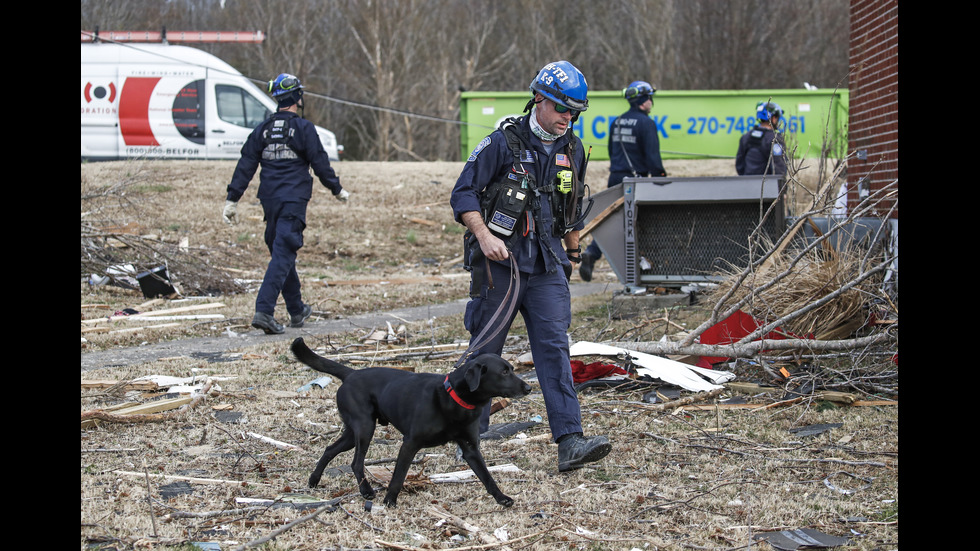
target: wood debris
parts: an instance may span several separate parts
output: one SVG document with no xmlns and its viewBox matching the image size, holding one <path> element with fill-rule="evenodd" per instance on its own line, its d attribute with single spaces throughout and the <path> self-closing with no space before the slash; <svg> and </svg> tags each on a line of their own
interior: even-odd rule
<svg viewBox="0 0 980 551">
<path fill-rule="evenodd" d="M 85 411 L 81 412 L 81 429 L 96 427 L 98 421 L 118 423 L 154 423 L 166 421 L 184 413 L 187 409 L 195 407 L 212 391 L 213 380 L 208 379 L 203 385 L 195 396 L 182 396 L 170 399 L 156 400 L 142 404 L 130 404 L 118 405 L 107 408 Z"/>
<path fill-rule="evenodd" d="M 171 416 L 159 413 L 176 409 L 193 402 L 191 397 L 180 397 L 175 399 L 155 401 L 145 404 L 138 404 L 115 410 L 92 410 L 81 413 L 81 429 L 91 428 L 97 425 L 96 421 L 100 421 L 120 423 L 145 422 L 161 422 L 167 420 Z"/>
<path fill-rule="evenodd" d="M 298 446 L 280 441 L 252 432 L 247 432 L 246 435 L 252 438 L 280 449 L 291 451 L 303 451 L 303 449 Z"/>
<path fill-rule="evenodd" d="M 269 486 L 268 484 L 231 480 L 207 478 L 162 474 L 138 472 L 119 470 L 114 470 L 113 473 L 125 476 L 144 477 L 156 478 L 174 481 L 182 481 L 205 484 L 223 484 L 237 486 L 250 485 Z"/>
<path fill-rule="evenodd" d="M 356 286 L 379 285 L 393 285 L 408 284 L 433 283 L 440 283 L 444 281 L 444 278 L 437 276 L 422 276 L 424 277 L 404 278 L 381 278 L 348 280 L 333 280 L 329 281 L 328 285 L 333 286 Z"/>
<path fill-rule="evenodd" d="M 81 381 L 81 388 L 84 390 L 103 390 L 113 388 L 120 388 L 125 391 L 158 391 L 160 388 L 156 382 L 147 380 L 122 381 L 101 379 L 95 380 L 85 380 Z"/>
<path fill-rule="evenodd" d="M 150 319 L 158 320 L 163 319 L 172 319 L 164 316 L 169 316 L 208 309 L 221 308 L 225 307 L 224 303 L 217 302 L 160 310 L 148 311 L 130 315 L 115 315 L 104 317 L 82 320 L 81 323 L 86 324 L 95 324 L 120 320 L 135 321 L 144 321 Z M 216 315 L 223 318 L 223 315 Z"/>
</svg>

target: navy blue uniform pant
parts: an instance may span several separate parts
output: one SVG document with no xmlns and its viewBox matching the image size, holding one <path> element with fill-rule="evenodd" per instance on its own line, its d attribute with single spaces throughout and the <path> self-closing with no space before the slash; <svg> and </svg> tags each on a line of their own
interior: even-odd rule
<svg viewBox="0 0 980 551">
<path fill-rule="evenodd" d="M 552 274 L 544 273 L 533 275 L 520 271 L 520 287 L 515 310 L 508 320 L 503 317 L 507 307 L 494 322 L 506 325 L 492 340 L 472 351 L 473 356 L 483 353 L 501 354 L 509 328 L 519 310 L 525 322 L 536 374 L 542 391 L 552 435 L 555 440 L 566 434 L 582 431 L 579 401 L 575 392 L 569 357 L 569 345 L 567 333 L 571 322 L 570 293 L 564 272 L 559 270 Z M 511 275 L 509 266 L 489 261 L 490 270 L 478 297 L 472 298 L 467 305 L 463 324 L 471 334 L 471 345 L 494 315 L 507 293 Z M 489 403 L 481 418 L 481 434 L 489 428 Z M 495 285 L 489 289 L 490 280 Z"/>
<path fill-rule="evenodd" d="M 265 215 L 266 227 L 264 239 L 271 257 L 256 299 L 255 311 L 274 315 L 275 305 L 281 293 L 290 316 L 301 313 L 303 308 L 300 280 L 295 266 L 298 250 L 303 246 L 303 233 L 305 225 L 306 202 L 287 202 L 263 201 L 263 207 Z"/>
</svg>

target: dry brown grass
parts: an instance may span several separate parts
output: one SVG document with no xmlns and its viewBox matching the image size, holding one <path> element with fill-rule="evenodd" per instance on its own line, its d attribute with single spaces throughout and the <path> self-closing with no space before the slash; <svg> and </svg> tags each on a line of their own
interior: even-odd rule
<svg viewBox="0 0 980 551">
<path fill-rule="evenodd" d="M 525 445 L 486 441 L 483 452 L 491 464 L 516 463 L 522 472 L 497 476 L 498 482 L 518 503 L 511 510 L 498 507 L 477 483 L 428 485 L 404 492 L 398 508 L 367 514 L 349 473 L 325 478 L 318 489 L 306 491 L 305 480 L 327 440 L 336 436 L 337 419 L 332 387 L 299 394 L 296 389 L 310 380 L 310 373 L 287 359 L 285 349 L 272 349 L 248 360 L 212 365 L 173 361 L 127 370 L 126 377 L 161 372 L 234 377 L 220 382 L 221 393 L 187 414 L 163 423 L 108 425 L 81 433 L 82 538 L 117 537 L 126 549 L 137 539 L 155 535 L 164 541 L 222 541 L 227 548 L 259 538 L 301 514 L 290 509 L 245 510 L 236 497 L 272 499 L 300 491 L 321 499 L 343 497 L 341 504 L 352 516 L 337 512 L 322 515 L 325 526 L 311 521 L 281 535 L 273 549 L 371 548 L 376 539 L 412 546 L 464 546 L 479 542 L 454 543 L 427 509 L 436 506 L 487 530 L 505 528 L 511 538 L 546 531 L 530 541 L 530 549 L 630 549 L 730 548 L 748 544 L 754 532 L 810 527 L 842 536 L 858 530 L 853 549 L 871 549 L 890 542 L 897 547 L 897 408 L 830 408 L 814 403 L 766 411 L 737 410 L 658 412 L 645 410 L 636 391 L 582 395 L 587 432 L 609 434 L 615 445 L 613 453 L 597 466 L 563 476 L 555 471 L 555 445 L 537 439 Z M 161 497 L 162 488 L 172 480 L 124 474 L 119 471 L 226 480 L 235 484 L 190 482 L 191 493 L 167 500 Z M 413 472 L 438 473 L 459 470 L 450 446 L 435 449 Z M 493 422 L 522 421 L 545 413 L 539 398 L 532 396 L 503 411 Z M 397 449 L 398 433 L 381 429 L 368 458 L 393 458 Z M 810 424 L 833 422 L 844 426 L 817 437 L 797 439 L 788 429 Z M 257 433 L 297 445 L 303 451 L 281 451 L 245 435 Z M 215 409 L 224 406 L 243 415 L 238 424 L 218 422 Z M 178 513 L 223 512 L 212 518 L 167 518 Z M 443 372 L 451 362 L 428 362 L 415 368 Z M 94 407 L 107 402 L 83 397 L 83 407 Z M 855 493 L 849 496 L 827 486 L 827 482 Z M 350 458 L 344 453 L 333 466 L 342 467 Z M 546 435 L 546 429 L 536 427 L 528 436 Z M 762 402 L 779 396 L 756 397 Z"/>
<path fill-rule="evenodd" d="M 477 483 L 419 485 L 401 494 L 398 508 L 366 510 L 350 474 L 326 475 L 317 489 L 306 489 L 306 480 L 324 446 L 337 435 L 339 421 L 333 400 L 336 386 L 299 392 L 315 375 L 291 358 L 286 341 L 247 348 L 218 359 L 170 358 L 144 364 L 86 371 L 81 379 L 129 380 L 148 375 L 211 378 L 220 387 L 197 406 L 159 423 L 108 423 L 80 432 L 81 548 L 97 542 L 116 548 L 179 548 L 193 541 L 221 542 L 221 549 L 232 549 L 263 538 L 306 513 L 288 508 L 248 508 L 238 498 L 272 499 L 301 492 L 320 499 L 341 498 L 341 507 L 283 532 L 263 549 L 376 549 L 386 541 L 405 548 L 473 548 L 484 543 L 478 536 L 454 540 L 455 529 L 440 524 L 432 509 L 448 512 L 488 532 L 504 529 L 513 549 L 705 549 L 768 548 L 751 540 L 754 533 L 806 527 L 853 539 L 848 549 L 898 549 L 898 406 L 840 407 L 813 399 L 770 409 L 655 410 L 642 401 L 643 391 L 614 389 L 581 393 L 583 418 L 588 434 L 609 434 L 615 450 L 597 465 L 565 475 L 557 473 L 556 446 L 546 439 L 546 425 L 527 430 L 528 442 L 484 441 L 484 454 L 490 464 L 515 463 L 522 471 L 496 476 L 499 485 L 518 502 L 510 510 L 499 507 Z M 346 206 L 319 192 L 312 203 L 307 245 L 299 255 L 308 298 L 323 317 L 464 298 L 466 278 L 449 278 L 440 286 L 321 286 L 323 281 L 453 274 L 460 234 L 449 229 L 448 193 L 459 166 L 341 163 L 336 167 L 354 196 Z M 135 220 L 165 243 L 188 237 L 191 248 L 221 249 L 237 261 L 226 266 L 259 279 L 266 254 L 261 239 L 261 217 L 252 188 L 239 211 L 245 221 L 230 229 L 219 220 L 224 191 L 234 163 L 107 163 L 82 166 L 82 190 L 128 171 L 143 174 L 154 185 L 132 192 L 127 208 L 115 211 L 111 219 L 124 223 Z M 598 340 L 625 334 L 625 340 L 654 340 L 677 331 L 677 326 L 652 320 L 666 314 L 678 325 L 692 327 L 705 318 L 704 305 L 648 314 L 650 319 L 617 320 L 611 316 L 607 294 L 575 300 L 572 335 L 575 340 Z M 255 292 L 220 296 L 226 321 L 184 325 L 171 331 L 85 335 L 82 352 L 197 335 L 217 335 L 226 329 L 248 324 Z M 139 292 L 81 285 L 82 318 L 141 304 Z M 408 337 L 401 346 L 466 339 L 460 318 L 406 324 Z M 494 415 L 493 423 L 547 417 L 539 394 L 534 393 Z M 150 401 L 152 393 L 82 391 L 82 412 L 124 401 Z M 459 470 L 451 445 L 434 449 L 412 471 L 427 474 Z M 386 360 L 382 353 L 373 364 L 397 365 L 423 372 L 446 372 L 456 358 Z M 400 435 L 380 427 L 368 459 L 394 458 Z M 354 349 L 362 333 L 356 332 L 306 339 L 314 346 Z M 161 476 L 217 480 L 187 483 L 190 492 L 166 500 L 161 492 L 174 481 Z M 760 407 L 781 399 L 786 391 L 778 386 L 762 394 L 738 396 Z M 789 430 L 818 423 L 841 423 L 840 427 L 813 437 L 800 437 Z M 767 374 L 745 362 L 734 368 L 740 380 L 767 380 Z M 247 435 L 260 434 L 302 448 L 284 452 Z M 528 350 L 520 321 L 508 354 Z M 595 189 L 604 189 L 603 168 L 596 162 L 589 168 Z M 600 264 L 598 277 L 615 281 L 606 265 Z M 234 424 L 219 418 L 230 411 L 241 415 Z M 330 465 L 341 468 L 350 461 L 349 452 Z M 436 222 L 436 227 L 411 221 L 415 217 Z M 371 195 L 384 206 L 379 209 L 363 197 Z"/>
<path fill-rule="evenodd" d="M 85 373 L 83 378 L 127 379 L 152 374 L 219 378 L 220 391 L 189 412 L 162 423 L 107 424 L 81 433 L 82 541 L 107 537 L 129 548 L 135 540 L 156 535 L 161 541 L 221 541 L 226 549 L 260 538 L 302 514 L 291 509 L 246 509 L 236 498 L 273 499 L 299 491 L 324 500 L 340 496 L 345 510 L 321 515 L 324 524 L 309 521 L 281 535 L 269 549 L 374 548 L 376 539 L 413 547 L 471 546 L 480 540 L 454 542 L 428 509 L 438 507 L 489 531 L 504 527 L 511 539 L 544 531 L 514 548 L 643 549 L 733 548 L 749 544 L 755 532 L 811 527 L 837 535 L 861 534 L 850 549 L 897 548 L 898 407 L 836 407 L 814 401 L 770 410 L 730 409 L 661 412 L 647 409 L 638 390 L 582 393 L 583 420 L 589 434 L 609 434 L 615 449 L 601 464 L 570 474 L 556 473 L 556 446 L 542 439 L 519 445 L 485 440 L 483 452 L 491 464 L 515 463 L 522 472 L 496 476 L 500 485 L 518 502 L 511 510 L 498 507 L 478 483 L 424 485 L 404 492 L 397 508 L 366 513 L 351 474 L 324 477 L 319 488 L 307 491 L 305 482 L 323 446 L 336 436 L 340 422 L 333 401 L 335 386 L 298 393 L 314 376 L 290 358 L 285 344 L 250 350 L 250 358 L 212 364 L 183 358 L 128 368 Z M 539 396 L 533 394 L 495 415 L 493 422 L 525 421 L 545 412 Z M 451 446 L 436 448 L 412 473 L 439 473 L 460 470 Z M 119 472 L 226 480 L 234 483 L 190 482 L 191 493 L 164 500 L 160 494 L 169 480 Z M 368 459 L 388 459 L 397 455 L 398 433 L 380 427 Z M 817 423 L 842 423 L 842 427 L 816 437 L 798 438 L 789 429 Z M 303 451 L 280 451 L 246 434 L 256 433 L 298 446 Z M 445 372 L 453 361 L 403 362 L 419 371 Z M 122 398 L 83 393 L 82 409 L 101 407 Z M 236 424 L 221 422 L 216 416 L 225 408 L 242 415 Z M 211 518 L 175 518 L 177 514 L 229 511 Z M 760 406 L 782 397 L 775 388 L 769 395 L 751 397 Z M 350 461 L 350 453 L 341 455 L 331 467 L 342 467 Z M 540 426 L 526 432 L 531 438 L 548 432 Z M 133 394 L 128 399 L 147 400 L 148 394 Z M 850 496 L 826 485 L 854 491 Z"/>
</svg>

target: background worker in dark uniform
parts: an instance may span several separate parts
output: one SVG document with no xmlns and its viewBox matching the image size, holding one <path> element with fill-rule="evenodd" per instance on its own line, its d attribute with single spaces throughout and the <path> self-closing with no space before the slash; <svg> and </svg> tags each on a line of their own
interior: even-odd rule
<svg viewBox="0 0 980 551">
<path fill-rule="evenodd" d="M 610 172 L 607 187 L 619 185 L 625 177 L 667 176 L 661 158 L 657 125 L 650 117 L 653 105 L 653 96 L 657 89 L 646 81 L 634 81 L 622 92 L 630 105 L 629 110 L 614 120 L 611 126 L 608 141 L 608 148 L 610 159 Z M 594 239 L 582 255 L 582 261 L 579 267 L 579 275 L 585 281 L 591 281 L 594 264 L 603 255 Z"/>
<path fill-rule="evenodd" d="M 571 322 L 570 294 L 568 282 L 572 261 L 578 261 L 578 232 L 581 226 L 581 187 L 569 187 L 584 181 L 585 157 L 581 140 L 570 130 L 579 113 L 588 107 L 586 78 L 569 62 L 560 61 L 544 66 L 529 86 L 533 96 L 524 109 L 528 114 L 504 123 L 473 150 L 454 187 L 450 200 L 456 220 L 467 226 L 467 265 L 472 269 L 471 298 L 465 310 L 464 325 L 471 334 L 470 354 L 501 353 L 508 331 L 519 310 L 526 324 L 535 369 L 542 391 L 552 436 L 558 444 L 558 471 L 569 471 L 605 457 L 612 448 L 606 436 L 584 437 L 582 430 L 580 408 L 571 373 L 567 332 Z M 516 306 L 509 316 L 494 317 L 503 303 L 506 312 L 511 278 L 516 278 Z M 496 323 L 504 324 L 497 334 L 485 342 L 478 342 L 485 329 L 496 328 Z M 512 205 L 507 197 L 520 197 L 527 202 L 511 211 Z M 481 433 L 489 427 L 489 408 L 481 419 Z M 511 274 L 512 261 L 519 273 Z"/>
<path fill-rule="evenodd" d="M 227 198 L 222 217 L 230 224 L 237 222 L 237 203 L 245 192 L 258 167 L 262 167 L 257 195 L 262 205 L 266 224 L 265 238 L 271 257 L 256 299 L 252 325 L 268 334 L 284 333 L 284 327 L 275 318 L 274 313 L 279 294 L 283 296 L 291 327 L 302 327 L 313 309 L 302 301 L 300 281 L 295 266 L 297 252 L 303 244 L 307 205 L 312 195 L 313 179 L 309 172 L 311 167 L 320 181 L 338 200 L 347 201 L 350 193 L 343 189 L 312 123 L 301 117 L 298 112 L 303 106 L 303 87 L 298 78 L 289 74 L 281 74 L 269 83 L 269 90 L 278 103 L 278 111 L 252 131 L 242 148 L 241 156 L 227 190 Z"/>
<path fill-rule="evenodd" d="M 782 136 L 778 133 L 779 123 L 783 115 L 783 111 L 778 104 L 771 102 L 760 102 L 757 106 L 756 117 L 759 121 L 753 129 L 743 135 L 740 139 L 735 162 L 737 175 L 786 175 L 785 145 Z"/>
</svg>

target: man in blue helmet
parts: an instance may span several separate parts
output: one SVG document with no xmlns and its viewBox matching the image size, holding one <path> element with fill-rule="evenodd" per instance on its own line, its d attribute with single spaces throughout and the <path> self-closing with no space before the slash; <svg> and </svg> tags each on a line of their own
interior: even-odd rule
<svg viewBox="0 0 980 551">
<path fill-rule="evenodd" d="M 285 327 L 275 319 L 274 311 L 280 293 L 285 303 L 290 327 L 302 327 L 313 309 L 302 301 L 300 280 L 295 267 L 297 252 L 303 244 L 307 205 L 312 195 L 313 179 L 309 172 L 311 167 L 320 181 L 338 200 L 347 201 L 349 194 L 341 185 L 318 136 L 314 125 L 298 114 L 303 107 L 303 86 L 297 77 L 283 73 L 269 83 L 269 91 L 278 104 L 278 111 L 252 131 L 241 150 L 241 156 L 228 187 L 223 217 L 228 224 L 237 223 L 237 203 L 245 192 L 258 167 L 262 167 L 257 195 L 262 205 L 266 224 L 265 239 L 271 258 L 257 295 L 252 326 L 269 334 L 282 334 Z"/>
<path fill-rule="evenodd" d="M 568 283 L 572 262 L 578 262 L 582 182 L 585 158 L 581 141 L 570 129 L 580 113 L 588 108 L 588 86 L 583 74 L 568 61 L 557 61 L 542 68 L 529 86 L 532 96 L 525 108 L 525 116 L 509 119 L 480 143 L 470 155 L 452 191 L 451 204 L 456 220 L 467 226 L 465 262 L 471 273 L 470 299 L 464 315 L 464 325 L 471 334 L 469 354 L 501 353 L 507 334 L 519 310 L 524 320 L 537 376 L 540 383 L 552 436 L 558 444 L 558 470 L 564 473 L 605 457 L 612 448 L 606 436 L 585 437 L 582 430 L 580 408 L 572 377 L 567 332 L 571 323 L 570 293 Z M 489 407 L 481 418 L 481 433 L 489 427 Z"/>
<path fill-rule="evenodd" d="M 667 176 L 661 158 L 657 125 L 650 117 L 656 88 L 646 81 L 634 81 L 622 92 L 630 105 L 630 109 L 614 120 L 611 126 L 608 141 L 608 148 L 610 159 L 610 172 L 607 187 L 619 185 L 625 177 Z M 595 262 L 602 257 L 602 253 L 594 239 L 582 255 L 582 261 L 579 267 L 579 275 L 585 281 L 591 281 Z"/>
<path fill-rule="evenodd" d="M 761 102 L 757 105 L 756 116 L 758 122 L 753 129 L 741 136 L 735 160 L 737 175 L 775 175 L 782 176 L 786 174 L 785 146 L 782 136 L 778 133 L 779 123 L 783 115 L 783 111 L 776 102 Z"/>
</svg>

